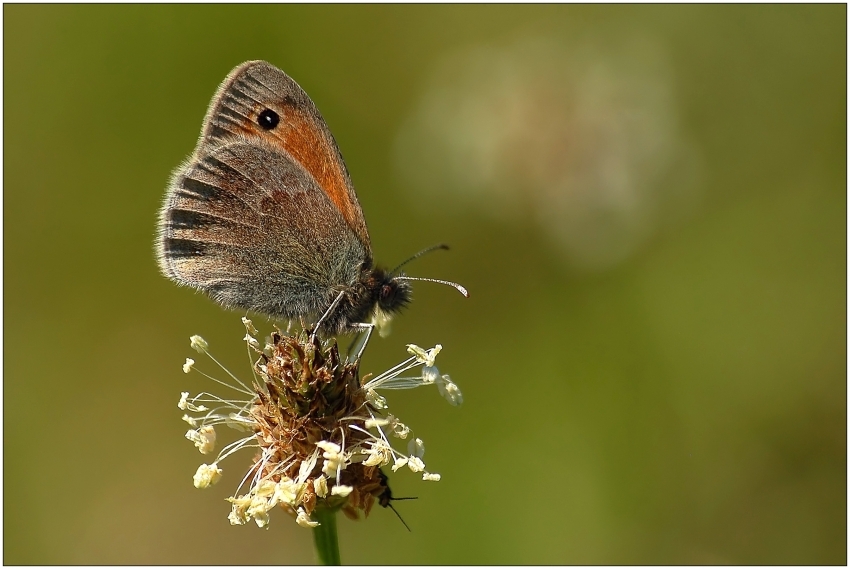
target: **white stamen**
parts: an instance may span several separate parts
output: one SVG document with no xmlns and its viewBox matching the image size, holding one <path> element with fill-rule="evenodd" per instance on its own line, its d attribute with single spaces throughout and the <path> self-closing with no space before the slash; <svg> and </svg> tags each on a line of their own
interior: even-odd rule
<svg viewBox="0 0 850 569">
<path fill-rule="evenodd" d="M 411 439 L 411 440 L 408 444 L 408 454 L 412 457 L 416 457 L 421 459 L 424 455 L 425 450 L 424 443 L 420 438 Z"/>
<path fill-rule="evenodd" d="M 328 489 L 326 476 L 322 475 L 314 480 L 314 489 L 318 497 L 323 498 L 328 495 Z"/>
<path fill-rule="evenodd" d="M 215 462 L 211 465 L 203 464 L 199 466 L 193 478 L 194 487 L 201 489 L 207 488 L 215 484 L 221 478 L 222 472 Z"/>
<path fill-rule="evenodd" d="M 319 523 L 314 521 L 308 516 L 303 508 L 299 507 L 297 511 L 296 523 L 301 526 L 307 528 L 313 528 L 319 525 Z"/>
<path fill-rule="evenodd" d="M 385 426 L 389 424 L 389 420 L 382 418 L 370 418 L 365 421 L 365 428 L 369 429 L 377 427 Z"/>
<path fill-rule="evenodd" d="M 251 320 L 246 317 L 242 317 L 241 320 L 246 329 L 250 334 L 254 335 L 259 334 L 257 330 L 254 326 Z"/>
<path fill-rule="evenodd" d="M 433 384 L 440 376 L 438 368 L 435 366 L 426 366 L 422 369 L 423 373 L 422 380 L 424 384 Z"/>
<path fill-rule="evenodd" d="M 412 355 L 421 363 L 423 363 L 427 366 L 433 366 L 437 354 L 442 350 L 442 346 L 438 344 L 433 348 L 426 350 L 414 344 L 408 344 L 407 347 L 408 352 Z"/>
<path fill-rule="evenodd" d="M 190 346 L 198 352 L 203 353 L 207 352 L 209 344 L 199 335 L 194 335 L 190 337 Z"/>
<path fill-rule="evenodd" d="M 420 472 L 424 470 L 425 466 L 424 462 L 418 457 L 413 456 L 409 458 L 407 465 L 412 472 Z"/>
<path fill-rule="evenodd" d="M 193 442 L 202 454 L 208 454 L 214 450 L 216 439 L 216 435 L 214 427 L 210 425 L 206 425 L 196 430 L 190 430 L 185 434 L 186 438 Z"/>
<path fill-rule="evenodd" d="M 453 406 L 457 406 L 461 405 L 463 401 L 463 397 L 461 392 L 457 385 L 451 381 L 450 375 L 442 375 L 436 382 L 439 393 Z"/>
<path fill-rule="evenodd" d="M 394 472 L 405 466 L 408 462 L 408 458 L 404 457 L 396 457 L 395 462 L 392 467 L 391 467 Z"/>
<path fill-rule="evenodd" d="M 345 497 L 349 495 L 352 491 L 354 487 L 343 485 L 335 485 L 331 490 L 331 494 L 337 496 Z"/>
</svg>

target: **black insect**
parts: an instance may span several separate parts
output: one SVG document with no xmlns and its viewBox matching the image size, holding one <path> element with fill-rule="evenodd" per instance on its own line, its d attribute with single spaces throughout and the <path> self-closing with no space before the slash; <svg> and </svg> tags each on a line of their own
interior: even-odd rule
<svg viewBox="0 0 850 569">
<path fill-rule="evenodd" d="M 378 473 L 380 482 L 384 489 L 382 493 L 377 498 L 380 505 L 385 508 L 389 507 L 396 515 L 406 528 L 410 531 L 412 531 L 391 503 L 393 501 L 408 500 L 417 499 L 417 497 L 393 497 L 392 492 L 388 484 L 388 478 L 379 468 Z"/>
</svg>

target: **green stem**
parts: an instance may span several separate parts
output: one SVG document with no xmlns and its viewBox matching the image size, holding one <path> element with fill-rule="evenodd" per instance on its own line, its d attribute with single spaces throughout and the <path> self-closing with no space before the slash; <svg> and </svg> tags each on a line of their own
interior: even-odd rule
<svg viewBox="0 0 850 569">
<path fill-rule="evenodd" d="M 328 508 L 316 508 L 313 513 L 313 518 L 321 524 L 313 528 L 314 541 L 319 560 L 322 565 L 341 565 L 338 542 L 336 518 L 336 512 Z"/>
</svg>

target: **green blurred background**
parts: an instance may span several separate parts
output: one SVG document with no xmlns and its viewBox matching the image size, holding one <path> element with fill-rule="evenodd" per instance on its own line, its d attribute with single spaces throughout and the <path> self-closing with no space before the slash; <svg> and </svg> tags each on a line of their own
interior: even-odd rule
<svg viewBox="0 0 850 569">
<path fill-rule="evenodd" d="M 454 250 L 417 260 L 409 273 L 457 280 L 472 291 L 468 301 L 443 286 L 418 284 L 415 304 L 367 352 L 363 368 L 379 372 L 404 357 L 404 343 L 444 344 L 439 364 L 464 391 L 464 405 L 453 409 L 432 390 L 390 393 L 391 408 L 426 441 L 428 467 L 444 476 L 436 485 L 404 471 L 390 477 L 395 494 L 420 497 L 397 506 L 414 532 L 408 533 L 389 510 L 376 509 L 367 522 L 340 521 L 343 562 L 367 564 L 595 564 L 845 564 L 846 550 L 846 6 L 49 6 L 4 5 L 4 562 L 8 564 L 313 563 L 311 535 L 279 512 L 268 529 L 229 526 L 227 502 L 250 455 L 227 459 L 223 481 L 207 492 L 193 489 L 191 477 L 202 458 L 183 436 L 178 392 L 208 387 L 180 371 L 192 334 L 202 334 L 229 368 L 248 374 L 239 316 L 159 276 L 152 251 L 156 216 L 170 172 L 192 150 L 212 92 L 232 67 L 248 59 L 266 59 L 296 78 L 320 108 L 341 147 L 367 217 L 377 259 L 391 265 L 430 243 L 449 242 Z"/>
</svg>

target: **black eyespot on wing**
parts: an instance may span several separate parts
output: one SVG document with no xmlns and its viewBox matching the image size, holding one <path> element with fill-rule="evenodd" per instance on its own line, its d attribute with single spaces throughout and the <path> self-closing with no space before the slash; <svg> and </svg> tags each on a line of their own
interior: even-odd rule
<svg viewBox="0 0 850 569">
<path fill-rule="evenodd" d="M 280 118 L 278 114 L 274 111 L 270 109 L 264 109 L 259 115 L 257 119 L 258 124 L 265 130 L 270 130 L 274 128 L 279 124 Z"/>
</svg>

